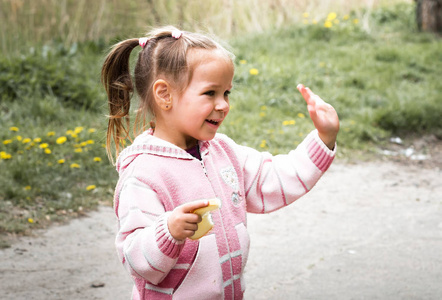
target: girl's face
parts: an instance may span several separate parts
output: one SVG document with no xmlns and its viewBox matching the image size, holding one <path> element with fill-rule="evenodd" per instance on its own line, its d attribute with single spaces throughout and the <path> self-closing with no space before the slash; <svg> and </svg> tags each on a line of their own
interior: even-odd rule
<svg viewBox="0 0 442 300">
<path fill-rule="evenodd" d="M 195 146 L 198 140 L 206 141 L 213 139 L 218 129 L 229 112 L 229 94 L 232 87 L 232 82 L 234 73 L 232 63 L 215 51 L 203 50 L 190 51 L 188 59 L 194 67 L 191 80 L 186 89 L 181 92 L 176 91 L 172 93 L 172 105 L 165 130 L 167 135 L 165 139 L 182 148 L 187 149 Z"/>
</svg>

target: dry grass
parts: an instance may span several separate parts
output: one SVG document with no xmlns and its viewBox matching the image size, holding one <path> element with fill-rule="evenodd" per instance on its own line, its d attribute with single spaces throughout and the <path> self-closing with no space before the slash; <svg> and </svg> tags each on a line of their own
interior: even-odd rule
<svg viewBox="0 0 442 300">
<path fill-rule="evenodd" d="M 303 12 L 308 12 L 317 19 L 324 18 L 329 12 L 346 13 L 363 8 L 369 11 L 376 6 L 398 2 L 409 2 L 413 0 L 313 0 L 309 1 L 305 0 L 210 0 L 206 1 L 194 0 L 183 1 L 175 0 L 156 1 L 152 0 L 142 1 L 118 0 L 0 0 L 0 18 L 2 22 L 0 29 L 1 49 L 3 53 L 11 53 L 26 47 L 43 43 L 55 39 L 61 40 L 68 45 L 74 42 L 90 40 L 96 41 L 100 39 L 107 41 L 118 35 L 125 36 L 142 34 L 147 27 L 168 24 L 173 24 L 189 30 L 202 30 L 210 32 L 225 38 L 237 34 L 261 31 L 272 28 L 276 28 L 301 21 Z"/>
</svg>

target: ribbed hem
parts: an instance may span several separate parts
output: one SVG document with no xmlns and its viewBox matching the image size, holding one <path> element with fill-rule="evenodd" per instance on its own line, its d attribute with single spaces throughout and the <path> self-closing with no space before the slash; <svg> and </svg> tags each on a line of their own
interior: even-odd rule
<svg viewBox="0 0 442 300">
<path fill-rule="evenodd" d="M 317 130 L 310 133 L 306 140 L 306 146 L 309 156 L 312 161 L 318 168 L 321 172 L 325 172 L 330 166 L 334 159 L 336 152 L 337 145 L 334 146 L 333 151 L 329 149 L 318 136 Z"/>
<path fill-rule="evenodd" d="M 167 223 L 168 218 L 171 212 L 167 212 L 161 216 L 157 223 L 156 232 L 156 240 L 158 248 L 162 251 L 163 254 L 173 259 L 177 258 L 181 251 L 184 246 L 185 241 L 181 241 L 177 240 L 170 234 Z"/>
</svg>

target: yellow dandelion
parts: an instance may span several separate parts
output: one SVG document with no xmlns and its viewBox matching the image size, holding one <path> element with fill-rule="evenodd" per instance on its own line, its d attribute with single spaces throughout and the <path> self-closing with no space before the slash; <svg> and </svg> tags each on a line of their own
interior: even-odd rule
<svg viewBox="0 0 442 300">
<path fill-rule="evenodd" d="M 267 146 L 266 141 L 267 140 L 262 140 L 260 144 L 261 149 L 262 148 L 265 148 Z"/>
<path fill-rule="evenodd" d="M 89 134 L 90 133 L 92 133 L 96 132 L 96 129 L 95 128 L 92 128 L 88 129 Z"/>
<path fill-rule="evenodd" d="M 59 164 L 64 164 L 65 163 L 65 159 L 60 159 L 56 162 Z"/>
<path fill-rule="evenodd" d="M 260 117 L 265 117 L 266 115 L 266 113 L 262 111 L 261 113 L 260 111 Z"/>
<path fill-rule="evenodd" d="M 347 20 L 351 17 L 348 15 L 344 15 L 343 18 L 343 20 Z"/>
<path fill-rule="evenodd" d="M 96 185 L 90 185 L 86 187 L 86 190 L 89 191 L 94 190 L 96 187 Z"/>
<path fill-rule="evenodd" d="M 96 162 L 100 162 L 103 160 L 99 157 L 94 157 L 93 161 L 94 160 Z"/>
<path fill-rule="evenodd" d="M 319 65 L 321 68 L 324 68 L 326 64 L 324 63 L 326 62 L 320 62 Z"/>
<path fill-rule="evenodd" d="M 41 138 L 37 137 L 36 139 L 35 137 L 33 141 L 36 143 L 39 143 L 43 140 Z"/>
<path fill-rule="evenodd" d="M 262 107 L 260 108 L 262 111 L 266 111 L 267 110 L 267 106 L 266 105 L 262 105 L 264 106 L 260 106 Z"/>
<path fill-rule="evenodd" d="M 74 134 L 74 131 L 70 130 L 67 130 L 66 133 L 67 135 L 71 135 Z"/>
<path fill-rule="evenodd" d="M 87 146 L 88 143 L 86 142 L 81 142 L 79 145 L 79 147 L 83 147 Z"/>
<path fill-rule="evenodd" d="M 239 63 L 241 64 L 245 64 L 248 62 L 245 60 L 240 60 Z"/>
<path fill-rule="evenodd" d="M 55 132 L 53 131 L 51 131 L 47 133 L 47 136 L 50 137 L 55 135 Z"/>
<path fill-rule="evenodd" d="M 326 28 L 330 28 L 334 25 L 333 24 L 332 22 L 327 20 L 326 22 L 325 20 L 324 27 Z"/>
<path fill-rule="evenodd" d="M 29 185 L 27 186 L 25 186 L 24 189 L 26 190 L 30 190 L 33 188 Z"/>
<path fill-rule="evenodd" d="M 12 157 L 12 155 L 4 151 L 1 151 L 0 154 L 0 159 L 7 160 L 7 159 L 11 159 Z"/>
<path fill-rule="evenodd" d="M 249 75 L 258 75 L 259 74 L 259 70 L 255 68 L 251 68 L 253 69 L 250 69 L 249 73 L 251 74 Z"/>
<path fill-rule="evenodd" d="M 62 144 L 66 142 L 67 140 L 68 139 L 64 136 L 60 136 L 62 137 L 57 138 L 56 141 L 57 144 Z"/>
<path fill-rule="evenodd" d="M 11 131 L 18 132 L 19 130 L 19 128 L 14 126 L 13 126 L 8 129 Z"/>
<path fill-rule="evenodd" d="M 317 19 L 313 19 L 312 22 L 312 24 L 317 24 L 318 22 L 318 20 Z"/>
<path fill-rule="evenodd" d="M 33 218 L 28 218 L 27 221 L 32 224 L 33 223 L 35 222 Z"/>
<path fill-rule="evenodd" d="M 308 12 L 304 12 L 303 15 L 304 18 L 308 18 L 309 17 L 309 13 Z"/>
<path fill-rule="evenodd" d="M 22 141 L 23 137 L 22 139 L 22 136 L 18 135 L 17 137 L 16 135 L 16 139 L 19 141 Z"/>
<path fill-rule="evenodd" d="M 305 118 L 305 115 L 303 113 L 299 113 L 296 115 L 300 118 Z"/>
<path fill-rule="evenodd" d="M 295 120 L 286 120 L 282 122 L 283 126 L 294 125 L 296 123 Z"/>
<path fill-rule="evenodd" d="M 80 165 L 76 163 L 72 163 L 70 166 L 70 168 L 80 168 Z"/>
<path fill-rule="evenodd" d="M 328 22 L 329 21 L 333 21 L 335 18 L 336 20 L 337 14 L 334 12 L 330 12 L 327 17 Z"/>
<path fill-rule="evenodd" d="M 359 19 L 354 19 L 353 22 L 355 25 L 359 23 Z"/>
<path fill-rule="evenodd" d="M 79 126 L 81 127 L 77 127 L 74 129 L 74 133 L 78 134 L 79 133 L 83 131 L 84 129 L 84 127 L 83 127 Z"/>
<path fill-rule="evenodd" d="M 45 148 L 44 151 L 45 154 L 51 154 L 52 152 L 49 148 Z"/>
<path fill-rule="evenodd" d="M 76 148 L 74 151 L 74 152 L 79 153 L 83 152 L 83 149 L 81 148 Z"/>
<path fill-rule="evenodd" d="M 54 165 L 53 164 L 52 162 L 48 162 L 47 165 L 48 166 L 50 167 Z"/>
<path fill-rule="evenodd" d="M 23 154 L 25 152 L 22 150 L 17 151 L 18 154 Z"/>
<path fill-rule="evenodd" d="M 39 148 L 44 149 L 48 147 L 49 146 L 48 143 L 43 143 L 39 145 Z"/>
<path fill-rule="evenodd" d="M 31 139 L 30 138 L 26 138 L 21 141 L 23 142 L 21 143 L 26 144 L 31 142 Z"/>
<path fill-rule="evenodd" d="M 86 144 L 94 144 L 94 140 L 88 140 L 87 139 Z"/>
<path fill-rule="evenodd" d="M 13 142 L 11 139 L 6 139 L 8 140 L 4 140 L 3 143 L 5 145 L 9 144 Z"/>
</svg>

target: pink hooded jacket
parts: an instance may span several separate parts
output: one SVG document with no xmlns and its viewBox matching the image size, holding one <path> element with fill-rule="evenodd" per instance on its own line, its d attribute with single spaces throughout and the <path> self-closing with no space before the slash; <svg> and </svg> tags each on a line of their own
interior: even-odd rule
<svg viewBox="0 0 442 300">
<path fill-rule="evenodd" d="M 136 138 L 133 144 L 122 152 L 117 162 L 117 169 L 120 175 L 115 194 L 114 206 L 118 221 L 118 231 L 116 242 L 119 257 L 134 279 L 133 299 L 242 299 L 245 288 L 242 276 L 249 252 L 249 238 L 246 228 L 246 213 L 267 213 L 288 205 L 309 191 L 329 167 L 336 153 L 329 150 L 314 131 L 294 150 L 287 155 L 272 155 L 266 152 L 262 153 L 250 148 L 238 145 L 224 135 L 218 133 L 213 140 L 200 142 L 201 161 L 174 145 L 153 136 L 152 131 L 148 130 Z M 167 218 L 174 208 L 186 202 L 216 197 L 222 200 L 222 207 L 212 213 L 214 228 L 205 236 L 198 240 L 177 241 L 168 233 Z"/>
</svg>

